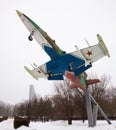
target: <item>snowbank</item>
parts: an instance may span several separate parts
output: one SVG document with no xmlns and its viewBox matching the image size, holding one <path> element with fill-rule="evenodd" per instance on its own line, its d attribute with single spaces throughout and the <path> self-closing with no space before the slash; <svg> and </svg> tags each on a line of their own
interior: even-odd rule
<svg viewBox="0 0 116 130">
<path fill-rule="evenodd" d="M 0 130 L 116 130 L 116 121 L 110 121 L 113 123 L 110 125 L 105 121 L 97 121 L 97 126 L 93 128 L 89 128 L 88 126 L 88 122 L 87 121 L 84 123 L 81 122 L 83 121 L 73 121 L 73 124 L 71 125 L 67 125 L 67 122 L 65 121 L 54 121 L 42 123 L 43 122 L 31 122 L 29 127 L 27 127 L 23 126 L 17 129 L 14 129 L 13 126 L 13 119 L 9 119 L 0 123 Z"/>
</svg>

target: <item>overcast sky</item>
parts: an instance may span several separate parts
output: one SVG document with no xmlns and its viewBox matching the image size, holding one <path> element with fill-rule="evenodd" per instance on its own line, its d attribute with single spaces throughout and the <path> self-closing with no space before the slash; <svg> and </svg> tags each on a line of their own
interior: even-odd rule
<svg viewBox="0 0 116 130">
<path fill-rule="evenodd" d="M 116 80 L 115 82 L 116 72 L 115 74 L 116 60 L 115 56 L 116 54 L 116 0 L 0 0 L 0 100 L 13 104 L 17 103 L 24 100 L 28 99 L 29 95 L 29 85 L 34 83 L 36 93 L 43 95 L 45 94 L 49 94 L 53 89 L 52 81 L 48 81 L 43 79 L 37 81 L 30 76 L 24 69 L 25 64 L 28 68 L 30 63 L 35 63 L 39 65 L 44 63 L 50 59 L 45 52 L 41 48 L 36 41 L 30 42 L 28 39 L 29 33 L 17 15 L 15 10 L 18 10 L 22 12 L 32 19 L 51 36 L 55 40 L 59 47 L 67 52 L 71 52 L 75 50 L 75 44 L 80 48 L 88 47 L 84 39 L 85 36 L 91 45 L 99 43 L 97 39 L 96 34 L 100 34 L 104 40 L 110 52 L 111 58 L 104 57 L 104 58 L 94 63 L 92 68 L 86 72 L 92 73 L 90 72 L 97 73 L 99 77 L 104 74 L 112 76 L 112 84 L 116 87 Z"/>
</svg>

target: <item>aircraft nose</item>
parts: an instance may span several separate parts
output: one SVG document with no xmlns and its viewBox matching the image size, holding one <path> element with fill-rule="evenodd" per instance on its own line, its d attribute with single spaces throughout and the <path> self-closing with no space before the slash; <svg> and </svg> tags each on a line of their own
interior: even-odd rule
<svg viewBox="0 0 116 130">
<path fill-rule="evenodd" d="M 17 13 L 20 18 L 23 14 L 19 11 L 17 10 L 16 10 Z"/>
</svg>

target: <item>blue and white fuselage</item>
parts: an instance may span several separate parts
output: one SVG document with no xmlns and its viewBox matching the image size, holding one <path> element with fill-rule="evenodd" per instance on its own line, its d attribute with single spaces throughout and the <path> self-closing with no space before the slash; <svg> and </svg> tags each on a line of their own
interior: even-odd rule
<svg viewBox="0 0 116 130">
<path fill-rule="evenodd" d="M 46 73 L 50 74 L 48 78 L 48 80 L 63 80 L 63 76 L 65 73 L 65 71 L 73 71 L 77 76 L 92 66 L 91 63 L 86 66 L 85 65 L 85 61 L 82 59 L 73 54 L 68 54 L 60 55 L 56 53 L 53 49 L 46 46 L 44 46 L 44 49 L 46 52 L 51 58 L 51 60 L 50 61 L 46 63 Z"/>
</svg>

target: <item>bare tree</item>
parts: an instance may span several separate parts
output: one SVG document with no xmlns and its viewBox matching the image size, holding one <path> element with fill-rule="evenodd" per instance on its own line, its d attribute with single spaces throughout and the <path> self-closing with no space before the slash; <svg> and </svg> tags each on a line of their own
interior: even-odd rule
<svg viewBox="0 0 116 130">
<path fill-rule="evenodd" d="M 78 90 L 78 88 L 75 88 L 74 93 L 75 91 L 75 94 L 73 98 L 74 98 L 74 110 L 76 118 L 77 119 L 79 119 L 83 121 L 84 124 L 84 122 L 87 118 L 86 110 L 85 97 L 83 92 Z"/>
<path fill-rule="evenodd" d="M 106 102 L 107 102 L 105 106 L 106 111 L 110 118 L 112 119 L 116 119 L 116 87 L 110 87 L 109 89 L 108 87 L 107 93 L 107 97 Z"/>
<path fill-rule="evenodd" d="M 69 88 L 69 84 L 70 84 L 69 80 L 65 79 L 64 81 L 60 81 L 55 83 L 55 90 L 57 94 L 57 97 L 59 97 L 59 102 L 54 102 L 56 106 L 56 103 L 60 103 L 61 108 L 58 109 L 61 109 L 64 113 L 65 117 L 68 121 L 68 124 L 72 124 L 73 114 L 73 91 Z"/>
<path fill-rule="evenodd" d="M 102 82 L 92 85 L 91 85 L 88 87 L 91 93 L 94 98 L 99 104 L 105 113 L 109 116 L 110 114 L 109 115 L 110 108 L 109 107 L 111 103 L 109 98 L 110 98 L 108 93 L 108 89 L 111 87 L 110 80 L 111 82 L 111 77 L 104 74 L 103 77 L 102 75 L 100 81 Z M 91 75 L 92 78 L 99 78 L 95 75 Z M 101 115 L 98 115 L 98 118 L 102 118 Z"/>
<path fill-rule="evenodd" d="M 7 116 L 12 116 L 12 108 L 13 106 L 9 104 L 5 103 L 1 101 L 0 102 L 0 116 L 9 117 Z"/>
<path fill-rule="evenodd" d="M 89 91 L 93 94 L 92 95 L 99 104 L 102 104 L 102 102 L 104 99 L 106 95 L 106 91 L 108 87 L 110 84 L 111 77 L 110 76 L 106 76 L 105 74 L 101 77 L 100 81 L 101 82 L 96 84 L 90 85 L 88 87 Z M 98 79 L 97 75 L 93 75 L 93 74 L 89 76 L 89 79 L 94 79 L 94 78 Z"/>
</svg>

